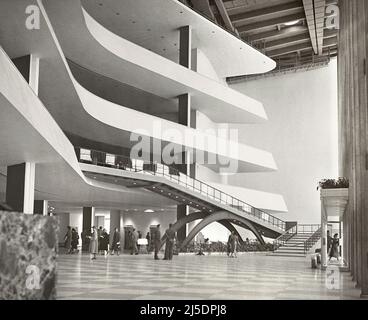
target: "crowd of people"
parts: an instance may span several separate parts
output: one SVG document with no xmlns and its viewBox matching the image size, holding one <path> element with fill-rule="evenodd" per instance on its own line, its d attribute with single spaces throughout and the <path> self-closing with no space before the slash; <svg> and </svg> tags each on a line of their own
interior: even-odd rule
<svg viewBox="0 0 368 320">
<path fill-rule="evenodd" d="M 121 250 L 120 242 L 121 243 L 119 228 L 115 228 L 114 232 L 111 239 L 111 246 L 109 245 L 110 237 L 105 228 L 100 227 L 97 229 L 94 225 L 89 233 L 89 230 L 85 230 L 81 233 L 82 245 L 82 251 L 87 251 L 90 253 L 92 261 L 96 259 L 98 254 L 103 255 L 119 255 Z M 173 260 L 174 247 L 177 240 L 176 232 L 172 230 L 172 224 L 170 224 L 168 229 L 166 230 L 164 239 L 161 239 L 161 230 L 159 225 L 146 235 L 147 244 L 145 253 L 154 252 L 154 259 L 159 260 L 160 259 L 158 255 L 163 244 L 165 243 L 165 252 L 163 260 Z M 128 231 L 126 239 L 126 247 L 129 251 L 131 255 L 138 255 L 141 251 L 141 246 L 138 240 L 143 238 L 142 233 L 134 228 Z M 75 228 L 68 226 L 64 239 L 64 245 L 67 254 L 72 254 L 78 252 L 79 236 Z"/>
</svg>

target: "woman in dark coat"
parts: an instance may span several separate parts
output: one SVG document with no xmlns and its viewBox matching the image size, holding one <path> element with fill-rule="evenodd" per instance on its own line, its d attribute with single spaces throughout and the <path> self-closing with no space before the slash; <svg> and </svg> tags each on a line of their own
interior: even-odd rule
<svg viewBox="0 0 368 320">
<path fill-rule="evenodd" d="M 72 252 L 72 248 L 71 244 L 72 240 L 72 231 L 70 226 L 67 227 L 67 232 L 64 238 L 64 245 L 67 251 L 67 253 L 71 253 Z"/>
<path fill-rule="evenodd" d="M 78 247 L 79 241 L 79 236 L 75 229 L 73 227 L 72 231 L 71 248 L 71 253 L 74 253 L 75 250 L 76 252 Z"/>
<path fill-rule="evenodd" d="M 339 260 L 339 241 L 338 234 L 335 234 L 332 240 L 331 247 L 329 254 L 329 260 L 331 260 L 331 258 L 337 258 L 335 259 Z"/>
<path fill-rule="evenodd" d="M 103 230 L 100 237 L 100 249 L 104 255 L 105 254 L 106 254 L 108 250 L 109 236 L 109 235 L 104 228 Z"/>
</svg>

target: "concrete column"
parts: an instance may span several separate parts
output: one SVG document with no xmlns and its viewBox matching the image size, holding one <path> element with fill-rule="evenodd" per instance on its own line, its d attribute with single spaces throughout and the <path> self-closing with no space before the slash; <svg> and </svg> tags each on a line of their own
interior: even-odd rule
<svg viewBox="0 0 368 320">
<path fill-rule="evenodd" d="M 345 219 L 344 228 L 345 234 L 344 241 L 347 241 L 349 265 L 354 280 L 362 291 L 362 296 L 368 296 L 368 200 L 366 195 L 368 190 L 368 178 L 367 173 L 368 165 L 367 140 L 368 132 L 367 114 L 368 104 L 368 84 L 367 80 L 368 68 L 368 43 L 367 39 L 368 27 L 368 2 L 361 0 L 354 1 L 342 0 L 339 2 L 340 12 L 340 24 L 338 70 L 339 104 L 339 111 L 340 175 L 348 177 L 350 181 L 349 204 Z"/>
<path fill-rule="evenodd" d="M 117 229 L 118 227 L 119 232 L 121 232 L 121 224 L 120 226 L 121 220 L 121 214 L 120 210 L 111 210 L 110 213 L 110 246 L 112 245 L 113 235 L 116 227 Z"/>
<path fill-rule="evenodd" d="M 34 203 L 34 214 L 38 214 L 40 215 L 47 216 L 48 214 L 48 201 L 46 200 L 35 200 Z"/>
<path fill-rule="evenodd" d="M 328 262 L 327 242 L 327 222 L 325 218 L 323 217 L 322 216 L 321 223 L 321 265 L 321 269 L 326 271 Z"/>
<path fill-rule="evenodd" d="M 90 232 L 93 225 L 94 225 L 95 215 L 95 208 L 93 207 L 83 207 L 83 231 L 85 231 Z"/>
<path fill-rule="evenodd" d="M 33 214 L 34 208 L 34 199 L 35 177 L 35 163 L 24 163 L 16 165 L 10 166 L 7 169 L 6 201 L 6 203 L 15 211 L 22 212 L 28 214 Z"/>
<path fill-rule="evenodd" d="M 36 95 L 38 95 L 39 87 L 39 68 L 40 62 L 39 57 L 36 56 L 32 54 L 28 55 L 14 59 L 12 60 L 15 65 L 22 74 L 25 79 L 29 84 L 31 88 L 32 88 Z"/>
<path fill-rule="evenodd" d="M 177 220 L 178 220 L 184 217 L 189 214 L 189 207 L 186 205 L 177 205 Z M 179 242 L 182 243 L 185 239 L 187 236 L 187 224 L 177 231 L 177 237 Z"/>
<path fill-rule="evenodd" d="M 192 44 L 192 30 L 191 26 L 185 26 L 180 28 L 180 34 L 179 63 L 183 66 L 190 69 L 191 67 Z"/>
</svg>

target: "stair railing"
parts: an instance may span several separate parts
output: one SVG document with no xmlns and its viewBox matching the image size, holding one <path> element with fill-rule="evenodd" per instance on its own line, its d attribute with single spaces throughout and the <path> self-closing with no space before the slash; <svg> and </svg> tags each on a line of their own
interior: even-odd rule
<svg viewBox="0 0 368 320">
<path fill-rule="evenodd" d="M 307 254 L 312 247 L 318 242 L 321 237 L 321 227 L 319 224 L 319 228 L 304 242 L 304 254 Z"/>
<path fill-rule="evenodd" d="M 279 237 L 276 239 L 275 239 L 273 243 L 274 247 L 274 251 L 275 251 L 280 247 L 284 245 L 286 245 L 284 244 L 298 233 L 298 226 L 296 225 L 289 229 Z"/>
<path fill-rule="evenodd" d="M 169 180 L 207 197 L 208 198 L 229 206 L 254 217 L 273 226 L 278 228 L 280 230 L 285 231 L 286 223 L 280 219 L 265 212 L 246 203 L 199 180 L 192 178 L 178 170 L 177 168 L 159 163 L 149 161 L 133 159 L 123 155 L 117 155 L 101 151 L 94 150 L 87 148 L 75 147 L 76 154 L 79 162 L 129 171 L 145 174 L 155 175 L 164 177 Z"/>
</svg>

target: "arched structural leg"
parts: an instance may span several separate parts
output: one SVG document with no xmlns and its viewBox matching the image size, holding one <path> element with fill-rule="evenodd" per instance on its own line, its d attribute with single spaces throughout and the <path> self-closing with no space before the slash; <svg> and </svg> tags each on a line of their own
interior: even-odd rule
<svg viewBox="0 0 368 320">
<path fill-rule="evenodd" d="M 181 249 L 188 245 L 191 240 L 203 229 L 210 224 L 214 222 L 217 222 L 225 220 L 236 221 L 242 226 L 248 229 L 253 232 L 261 244 L 265 244 L 264 240 L 261 234 L 256 229 L 247 219 L 226 211 L 220 211 L 207 216 L 203 219 L 198 225 L 194 227 L 182 244 Z"/>
<path fill-rule="evenodd" d="M 196 220 L 203 219 L 204 219 L 210 215 L 212 215 L 210 213 L 202 212 L 195 212 L 191 214 L 186 216 L 181 219 L 180 219 L 172 226 L 172 230 L 176 232 L 181 228 L 187 224 Z M 221 224 L 231 232 L 234 231 L 238 236 L 241 243 L 244 241 L 236 229 L 230 222 L 225 220 L 222 220 L 218 222 Z M 165 244 L 166 238 L 164 234 L 161 239 L 161 247 Z"/>
</svg>

